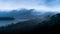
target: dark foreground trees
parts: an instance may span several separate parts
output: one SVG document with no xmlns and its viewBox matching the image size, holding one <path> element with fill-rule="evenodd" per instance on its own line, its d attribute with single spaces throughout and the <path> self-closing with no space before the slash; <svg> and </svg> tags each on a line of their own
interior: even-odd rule
<svg viewBox="0 0 60 34">
<path fill-rule="evenodd" d="M 35 20 L 29 20 L 29 21 L 19 22 L 15 24 L 12 24 L 5 27 L 2 27 L 0 28 L 0 33 L 2 33 L 2 34 L 13 34 L 14 33 L 14 34 L 57 34 L 60 33 L 60 13 L 59 14 L 54 15 L 50 19 L 49 21 L 43 21 L 42 23 L 34 24 L 37 23 Z M 39 22 L 40 22 L 40 21 Z M 43 24 L 42 23 L 43 23 Z"/>
</svg>

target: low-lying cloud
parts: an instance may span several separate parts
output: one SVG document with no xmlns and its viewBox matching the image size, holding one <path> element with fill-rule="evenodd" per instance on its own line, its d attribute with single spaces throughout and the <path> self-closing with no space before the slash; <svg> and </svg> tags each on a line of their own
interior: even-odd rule
<svg viewBox="0 0 60 34">
<path fill-rule="evenodd" d="M 19 9 L 23 8 L 32 9 L 40 10 L 47 11 L 58 11 L 59 13 L 60 9 L 60 3 L 59 5 L 60 1 L 60 0 L 0 0 L 0 10 L 8 10 Z"/>
</svg>

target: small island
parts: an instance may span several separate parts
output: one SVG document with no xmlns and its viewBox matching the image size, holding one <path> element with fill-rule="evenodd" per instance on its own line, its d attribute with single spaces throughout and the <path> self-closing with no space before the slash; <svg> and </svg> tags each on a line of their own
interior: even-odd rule
<svg viewBox="0 0 60 34">
<path fill-rule="evenodd" d="M 4 20 L 15 20 L 15 18 L 11 17 L 0 17 L 0 21 L 2 20 L 6 21 Z"/>
</svg>

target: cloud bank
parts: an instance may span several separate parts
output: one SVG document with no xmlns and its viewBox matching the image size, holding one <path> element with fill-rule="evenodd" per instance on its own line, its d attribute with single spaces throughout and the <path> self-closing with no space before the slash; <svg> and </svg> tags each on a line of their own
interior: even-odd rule
<svg viewBox="0 0 60 34">
<path fill-rule="evenodd" d="M 19 9 L 24 8 L 29 9 L 33 9 L 46 11 L 58 11 L 59 13 L 60 9 L 60 3 L 59 5 L 60 1 L 60 0 L 0 0 L 0 10 L 8 10 Z"/>
</svg>

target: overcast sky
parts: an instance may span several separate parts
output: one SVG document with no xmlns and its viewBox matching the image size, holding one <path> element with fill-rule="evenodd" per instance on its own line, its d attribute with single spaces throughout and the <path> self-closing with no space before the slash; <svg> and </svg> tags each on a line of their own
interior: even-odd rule
<svg viewBox="0 0 60 34">
<path fill-rule="evenodd" d="M 60 11 L 60 0 L 0 0 L 0 10 L 8 10 L 19 9 L 23 8 L 30 9 L 42 10 L 47 11 Z"/>
</svg>

